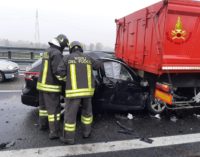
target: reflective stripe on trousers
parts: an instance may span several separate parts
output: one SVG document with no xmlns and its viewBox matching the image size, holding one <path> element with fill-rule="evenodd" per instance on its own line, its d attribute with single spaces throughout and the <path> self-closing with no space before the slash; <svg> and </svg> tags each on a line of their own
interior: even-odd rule
<svg viewBox="0 0 200 157">
<path fill-rule="evenodd" d="M 47 117 L 48 115 L 47 110 L 39 110 L 39 116 L 42 117 Z"/>
<path fill-rule="evenodd" d="M 93 120 L 93 116 L 87 117 L 86 117 L 82 115 L 81 117 L 81 121 L 84 125 L 88 125 L 92 124 Z"/>
<path fill-rule="evenodd" d="M 60 114 L 55 114 L 57 115 L 52 114 L 50 115 L 48 115 L 48 120 L 49 122 L 60 121 Z"/>
<path fill-rule="evenodd" d="M 64 125 L 64 130 L 70 132 L 75 132 L 76 128 L 76 123 L 72 124 L 66 123 Z"/>
</svg>

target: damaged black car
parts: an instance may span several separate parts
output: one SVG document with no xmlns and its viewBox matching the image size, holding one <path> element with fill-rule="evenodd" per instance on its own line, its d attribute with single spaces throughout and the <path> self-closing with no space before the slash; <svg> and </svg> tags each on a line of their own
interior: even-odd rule
<svg viewBox="0 0 200 157">
<path fill-rule="evenodd" d="M 114 57 L 113 53 L 105 52 L 91 52 L 87 54 L 95 59 L 101 60 L 103 63 L 103 67 L 98 70 L 94 70 L 93 73 L 95 77 L 96 86 L 95 89 L 95 93 L 93 99 L 93 109 L 96 110 L 102 110 L 102 111 L 106 110 L 123 111 L 142 110 L 146 108 L 149 109 L 150 107 L 150 111 L 156 113 L 160 113 L 159 108 L 156 108 L 152 111 L 151 103 L 149 103 L 149 90 L 148 83 L 140 78 L 134 71 L 134 70 L 127 66 L 123 61 L 119 60 Z M 39 105 L 38 100 L 38 92 L 36 88 L 37 81 L 39 74 L 41 62 L 41 58 L 32 64 L 31 68 L 25 72 L 25 84 L 22 90 L 21 100 L 23 104 L 36 107 Z"/>
</svg>

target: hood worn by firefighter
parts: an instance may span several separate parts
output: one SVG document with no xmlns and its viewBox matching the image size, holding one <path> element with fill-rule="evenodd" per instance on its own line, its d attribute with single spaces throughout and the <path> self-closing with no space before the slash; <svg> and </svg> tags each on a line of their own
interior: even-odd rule
<svg viewBox="0 0 200 157">
<path fill-rule="evenodd" d="M 60 98 L 61 86 L 59 81 L 63 79 L 62 78 L 56 75 L 57 68 L 62 58 L 63 58 L 62 53 L 65 47 L 68 47 L 69 43 L 69 42 L 66 36 L 62 34 L 60 34 L 49 42 L 50 47 L 43 53 L 41 71 L 40 69 L 40 74 L 37 85 L 37 89 L 39 90 L 39 124 L 40 130 L 43 130 L 48 129 L 48 124 L 49 126 L 49 131 L 50 129 L 49 138 L 52 139 L 59 138 L 58 134 L 59 130 L 60 112 L 61 109 L 60 104 Z"/>
<path fill-rule="evenodd" d="M 92 106 L 91 99 L 94 94 L 94 80 L 93 76 L 92 69 L 98 69 L 101 65 L 101 63 L 92 59 L 92 58 L 87 55 L 83 53 L 83 48 L 80 42 L 76 41 L 75 41 L 70 44 L 70 55 L 64 57 L 61 63 L 59 64 L 58 69 L 58 73 L 61 77 L 65 77 L 66 75 L 66 79 L 65 102 L 66 102 L 65 109 L 63 135 L 64 136 L 60 138 L 62 142 L 66 143 L 67 144 L 74 144 L 74 139 L 76 128 L 76 123 L 77 113 L 80 106 L 81 106 L 81 119 L 83 131 L 83 137 L 87 138 L 88 137 L 90 136 L 91 132 L 91 127 L 93 120 Z"/>
</svg>

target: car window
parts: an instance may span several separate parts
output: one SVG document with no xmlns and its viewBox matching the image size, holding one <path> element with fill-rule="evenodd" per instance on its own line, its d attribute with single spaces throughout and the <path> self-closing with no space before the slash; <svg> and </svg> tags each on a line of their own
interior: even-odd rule
<svg viewBox="0 0 200 157">
<path fill-rule="evenodd" d="M 131 75 L 128 71 L 122 64 L 115 62 L 110 61 L 108 62 L 104 62 L 104 66 L 105 74 L 106 77 L 115 79 L 127 81 L 128 80 L 133 80 L 133 79 Z"/>
</svg>

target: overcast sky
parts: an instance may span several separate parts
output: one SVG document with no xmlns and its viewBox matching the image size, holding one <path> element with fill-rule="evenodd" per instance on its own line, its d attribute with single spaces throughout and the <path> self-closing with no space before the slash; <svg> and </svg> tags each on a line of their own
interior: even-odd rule
<svg viewBox="0 0 200 157">
<path fill-rule="evenodd" d="M 116 28 L 114 20 L 122 17 L 135 11 L 157 2 L 161 0 L 0 0 L 0 39 L 5 38 L 11 40 L 22 40 L 35 41 L 35 21 L 36 11 L 38 8 L 39 18 L 40 41 L 45 43 L 58 34 L 63 33 L 67 35 L 70 41 L 77 40 L 87 44 L 91 43 L 100 42 L 111 47 L 114 47 L 115 39 L 115 30 Z"/>
</svg>

